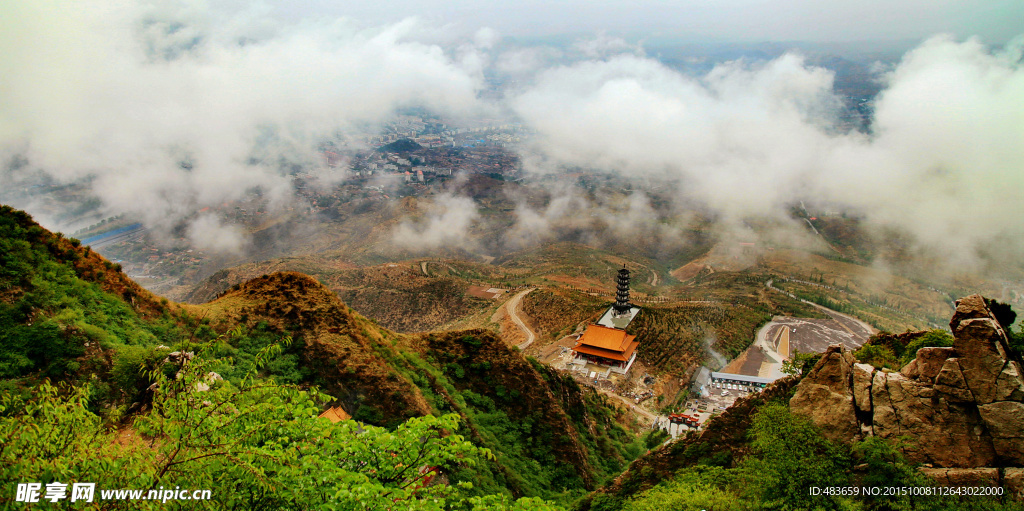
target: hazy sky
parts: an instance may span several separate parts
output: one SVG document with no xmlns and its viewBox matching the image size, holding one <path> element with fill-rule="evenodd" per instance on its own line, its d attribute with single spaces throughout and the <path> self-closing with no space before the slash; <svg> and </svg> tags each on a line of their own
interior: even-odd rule
<svg viewBox="0 0 1024 511">
<path fill-rule="evenodd" d="M 683 40 L 748 41 L 772 40 L 849 41 L 872 39 L 920 39 L 939 33 L 949 33 L 961 38 L 976 35 L 989 43 L 1001 43 L 1020 33 L 1024 27 L 1024 1 L 1018 0 L 656 0 L 572 0 L 568 1 L 508 0 L 481 2 L 477 0 L 402 0 L 383 2 L 338 2 L 331 0 L 291 0 L 272 3 L 274 10 L 286 17 L 299 18 L 314 16 L 350 16 L 369 23 L 393 22 L 408 16 L 416 16 L 471 31 L 481 26 L 488 26 L 510 36 L 531 36 L 603 31 L 639 36 L 679 38 Z"/>
</svg>

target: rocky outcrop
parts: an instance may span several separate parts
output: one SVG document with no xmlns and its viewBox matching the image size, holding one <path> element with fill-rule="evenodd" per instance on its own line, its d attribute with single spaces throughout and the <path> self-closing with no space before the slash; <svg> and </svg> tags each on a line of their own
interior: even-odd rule
<svg viewBox="0 0 1024 511">
<path fill-rule="evenodd" d="M 1006 489 L 1006 493 L 1012 498 L 1019 501 L 1024 500 L 1024 468 L 1005 468 L 1003 475 L 1003 485 Z"/>
<path fill-rule="evenodd" d="M 926 347 L 919 350 L 915 359 L 901 369 L 900 373 L 907 377 L 921 380 L 926 382 L 931 381 L 935 378 L 942 368 L 947 359 L 955 355 L 953 348 L 941 347 Z"/>
<path fill-rule="evenodd" d="M 1022 467 L 1024 463 L 1024 385 L 1020 364 L 1009 357 L 1006 334 L 980 295 L 974 295 L 959 300 L 950 326 L 954 336 L 952 348 L 921 348 L 914 360 L 897 372 L 881 370 L 859 363 L 840 345 L 830 347 L 815 366 L 799 384 L 790 402 L 790 409 L 813 420 L 829 438 L 848 442 L 872 435 L 901 442 L 908 460 L 933 465 L 935 475 L 941 479 L 999 480 L 998 470 L 983 467 Z M 1007 470 L 1007 485 L 1012 474 L 1015 481 L 1024 475 Z"/>
<path fill-rule="evenodd" d="M 876 371 L 873 380 L 871 393 L 874 409 L 869 427 L 872 434 L 894 441 L 909 437 L 909 441 L 904 441 L 904 454 L 911 460 L 943 467 L 975 467 L 992 465 L 996 457 L 991 439 L 985 432 L 985 427 L 975 406 L 948 402 L 931 385 L 908 378 L 901 373 Z"/>
<path fill-rule="evenodd" d="M 826 436 L 834 440 L 849 439 L 860 434 L 860 427 L 858 423 L 851 384 L 854 371 L 855 357 L 840 345 L 832 345 L 823 355 L 821 359 L 798 386 L 796 395 L 790 400 L 790 407 L 796 413 L 810 417 L 812 421 L 821 427 Z"/>
</svg>

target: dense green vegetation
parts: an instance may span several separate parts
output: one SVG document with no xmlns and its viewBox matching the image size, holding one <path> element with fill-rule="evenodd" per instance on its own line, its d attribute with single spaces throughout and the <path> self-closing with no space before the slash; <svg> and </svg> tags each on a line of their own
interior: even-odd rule
<svg viewBox="0 0 1024 511">
<path fill-rule="evenodd" d="M 511 350 L 495 350 L 496 339 L 485 339 L 471 333 L 458 334 L 432 334 L 426 337 L 425 354 L 401 349 L 398 359 L 392 359 L 393 366 L 419 388 L 438 413 L 456 412 L 464 419 L 465 427 L 460 433 L 491 450 L 494 459 L 472 468 L 464 467 L 453 472 L 453 480 L 472 481 L 478 492 L 539 496 L 567 504 L 618 474 L 645 449 L 646 438 L 627 431 L 619 422 L 606 398 L 590 389 L 583 389 L 570 377 L 532 360 L 523 366 L 510 357 Z M 550 401 L 552 395 L 561 397 L 557 404 Z"/>
<path fill-rule="evenodd" d="M 881 332 L 871 337 L 855 354 L 858 360 L 865 363 L 871 364 L 877 368 L 886 368 L 899 370 L 915 358 L 918 350 L 925 347 L 949 347 L 953 345 L 953 337 L 948 331 L 940 330 L 932 330 L 924 332 L 909 332 L 902 334 L 894 334 L 887 332 Z"/>
<path fill-rule="evenodd" d="M 0 388 L 14 390 L 32 387 L 41 377 L 64 381 L 91 380 L 87 404 L 95 412 L 110 406 L 135 402 L 150 383 L 143 370 L 151 369 L 184 339 L 207 341 L 217 336 L 209 321 L 170 307 L 165 301 L 159 305 L 161 314 L 147 316 L 123 298 L 104 290 L 101 284 L 107 276 L 120 271 L 117 266 L 97 257 L 73 239 L 65 239 L 36 225 L 27 214 L 4 206 L 0 214 L 0 373 Z M 255 328 L 221 339 L 217 345 L 217 355 L 232 357 L 236 363 L 216 368 L 226 378 L 238 384 L 241 374 L 251 369 L 255 354 L 286 335 L 261 323 Z M 282 382 L 297 383 L 306 375 L 300 370 L 296 347 L 292 347 L 261 370 L 262 375 L 274 375 Z"/>
<path fill-rule="evenodd" d="M 136 415 L 127 427 L 117 430 L 86 409 L 89 387 L 57 387 L 45 382 L 26 398 L 5 393 L 0 404 L 0 480 L 9 488 L 16 482 L 60 483 L 96 482 L 93 509 L 162 509 L 163 502 L 148 500 L 102 500 L 102 490 L 130 489 L 147 491 L 168 488 L 211 491 L 210 501 L 188 503 L 201 509 L 466 509 L 553 509 L 551 505 L 534 498 L 513 502 L 504 495 L 470 496 L 471 485 L 430 484 L 436 475 L 458 466 L 473 466 L 492 455 L 456 434 L 460 419 L 454 414 L 410 419 L 392 431 L 345 421 L 336 424 L 316 417 L 327 396 L 257 377 L 256 369 L 281 353 L 276 345 L 267 346 L 255 357 L 254 366 L 237 384 L 209 377 L 212 369 L 231 362 L 207 358 L 217 347 L 208 345 L 195 348 L 196 356 L 171 366 L 170 376 L 161 368 L 148 372 L 153 381 L 150 411 Z M 1 494 L 0 503 L 12 503 L 11 492 Z"/>
<path fill-rule="evenodd" d="M 124 345 L 140 346 L 155 345 L 178 333 L 165 322 L 142 322 L 135 311 L 123 301 L 103 291 L 98 284 L 81 278 L 70 263 L 58 261 L 57 256 L 73 261 L 82 257 L 76 241 L 67 242 L 32 223 L 28 215 L 5 208 L 0 217 L 0 290 L 3 298 L 0 302 L 0 378 L 11 378 L 37 372 L 45 376 L 56 377 L 79 371 L 83 366 L 97 361 L 84 358 L 87 346 L 95 345 L 106 349 Z"/>
</svg>

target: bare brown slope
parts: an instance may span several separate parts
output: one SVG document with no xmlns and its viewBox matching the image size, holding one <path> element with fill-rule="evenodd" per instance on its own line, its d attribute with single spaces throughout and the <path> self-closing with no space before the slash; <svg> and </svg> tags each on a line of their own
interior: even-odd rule
<svg viewBox="0 0 1024 511">
<path fill-rule="evenodd" d="M 212 299 L 232 286 L 264 274 L 282 271 L 295 271 L 310 275 L 323 283 L 343 301 L 364 316 L 372 318 L 386 328 L 400 332 L 419 332 L 432 330 L 490 307 L 491 301 L 472 297 L 465 292 L 470 285 L 488 277 L 474 271 L 472 279 L 457 276 L 449 263 L 430 261 L 427 265 L 432 275 L 424 275 L 419 261 L 409 261 L 358 268 L 342 259 L 322 256 L 301 256 L 247 264 L 219 271 L 191 291 L 184 299 L 191 303 L 201 303 Z M 456 263 L 463 266 L 476 267 L 465 263 Z"/>
<path fill-rule="evenodd" d="M 395 357 L 391 343 L 399 340 L 401 336 L 380 327 L 356 313 L 327 288 L 309 276 L 291 272 L 282 272 L 255 278 L 202 307 L 223 321 L 251 326 L 262 320 L 281 330 L 292 332 L 305 344 L 303 355 L 306 366 L 314 369 L 325 391 L 339 398 L 346 411 L 355 414 L 361 406 L 369 406 L 381 412 L 382 417 L 388 422 L 431 413 L 431 408 L 417 387 L 394 371 L 385 357 Z"/>
</svg>

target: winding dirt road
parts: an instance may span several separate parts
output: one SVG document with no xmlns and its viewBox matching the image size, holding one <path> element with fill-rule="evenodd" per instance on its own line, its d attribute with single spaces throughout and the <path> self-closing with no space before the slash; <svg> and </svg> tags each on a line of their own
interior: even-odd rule
<svg viewBox="0 0 1024 511">
<path fill-rule="evenodd" d="M 525 323 L 520 317 L 517 310 L 519 308 L 522 298 L 535 289 L 529 288 L 520 292 L 511 299 L 506 305 L 509 316 L 512 320 L 523 332 L 526 336 L 526 341 L 518 345 L 519 350 L 523 350 L 535 341 L 535 334 Z"/>
</svg>

